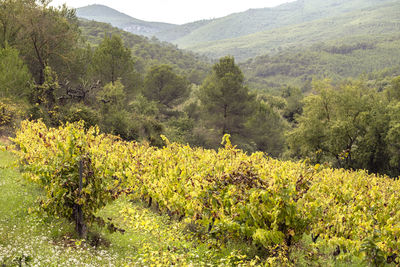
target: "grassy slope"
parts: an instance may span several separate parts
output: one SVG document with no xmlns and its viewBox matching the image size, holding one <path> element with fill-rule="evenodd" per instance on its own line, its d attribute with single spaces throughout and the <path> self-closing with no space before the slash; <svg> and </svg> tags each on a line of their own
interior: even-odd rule
<svg viewBox="0 0 400 267">
<path fill-rule="evenodd" d="M 181 25 L 176 25 L 143 21 L 131 17 L 118 11 L 102 5 L 91 5 L 77 9 L 77 15 L 82 18 L 103 22 L 110 23 L 114 26 L 139 34 L 150 36 L 154 35 L 161 40 L 175 43 L 184 48 L 189 48 L 206 47 L 213 41 L 228 40 L 270 30 L 312 21 L 324 18 L 342 15 L 350 12 L 393 1 L 395 0 L 353 0 L 349 1 L 339 0 L 299 0 L 291 3 L 284 4 L 274 8 L 269 8 L 251 9 L 244 12 L 236 13 L 221 18 L 210 20 L 197 21 Z"/>
<path fill-rule="evenodd" d="M 317 20 L 262 32 L 242 37 L 214 42 L 210 42 L 184 47 L 196 52 L 203 53 L 211 57 L 219 57 L 228 54 L 236 56 L 238 60 L 242 61 L 259 55 L 277 52 L 277 49 L 294 48 L 305 47 L 319 42 L 339 39 L 346 36 L 360 36 L 360 37 L 377 35 L 384 33 L 398 33 L 400 29 L 400 18 L 397 13 L 400 9 L 400 2 L 386 4 L 378 8 L 368 8 L 340 16 Z"/>
</svg>

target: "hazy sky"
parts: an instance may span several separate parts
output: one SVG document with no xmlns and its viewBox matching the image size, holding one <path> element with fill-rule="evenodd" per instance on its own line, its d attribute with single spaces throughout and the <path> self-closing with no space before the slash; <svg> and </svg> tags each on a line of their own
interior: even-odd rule
<svg viewBox="0 0 400 267">
<path fill-rule="evenodd" d="M 203 19 L 207 19 L 221 17 L 236 12 L 244 11 L 251 8 L 273 7 L 283 3 L 294 1 L 295 0 L 202 0 L 198 1 L 182 0 L 53 0 L 52 5 L 57 6 L 65 3 L 70 7 L 76 8 L 92 4 L 102 4 L 113 8 L 119 11 L 127 14 L 135 18 L 150 21 L 156 21 L 180 24 Z"/>
</svg>

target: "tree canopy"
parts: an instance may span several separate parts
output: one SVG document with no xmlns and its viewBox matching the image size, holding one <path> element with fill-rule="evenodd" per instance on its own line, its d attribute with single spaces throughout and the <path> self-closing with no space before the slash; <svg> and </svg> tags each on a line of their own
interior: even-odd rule
<svg viewBox="0 0 400 267">
<path fill-rule="evenodd" d="M 183 77 L 177 74 L 173 71 L 171 66 L 165 65 L 153 66 L 145 77 L 143 94 L 150 100 L 155 101 L 167 107 L 167 108 L 171 108 L 183 102 L 189 95 L 190 89 L 190 85 L 187 80 Z"/>
<path fill-rule="evenodd" d="M 244 84 L 244 78 L 240 68 L 236 65 L 233 57 L 228 56 L 220 59 L 212 68 L 212 73 L 208 76 L 200 89 L 199 98 L 201 102 L 201 106 L 204 112 L 204 118 L 209 127 L 215 130 L 222 136 L 228 133 L 232 135 L 242 135 L 244 128 L 244 124 L 250 111 L 249 107 L 252 99 L 248 89 Z"/>
</svg>

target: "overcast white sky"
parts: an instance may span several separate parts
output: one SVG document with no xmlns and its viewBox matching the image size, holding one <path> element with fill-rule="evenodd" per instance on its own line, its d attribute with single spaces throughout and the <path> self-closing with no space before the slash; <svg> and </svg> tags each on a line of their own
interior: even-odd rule
<svg viewBox="0 0 400 267">
<path fill-rule="evenodd" d="M 235 12 L 239 12 L 254 8 L 272 7 L 283 3 L 295 1 L 293 0 L 202 0 L 198 1 L 184 0 L 101 0 L 53 0 L 51 5 L 58 6 L 65 3 L 70 7 L 76 8 L 92 4 L 100 4 L 108 6 L 138 19 L 149 21 L 155 21 L 181 24 L 198 20 L 221 17 Z"/>
</svg>

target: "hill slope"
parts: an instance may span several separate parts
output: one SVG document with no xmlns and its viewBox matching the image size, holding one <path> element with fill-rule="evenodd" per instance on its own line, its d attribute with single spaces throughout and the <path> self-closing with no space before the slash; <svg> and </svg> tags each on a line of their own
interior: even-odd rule
<svg viewBox="0 0 400 267">
<path fill-rule="evenodd" d="M 262 91 L 274 91 L 286 86 L 294 86 L 302 88 L 305 90 L 311 89 L 311 80 L 318 79 L 328 78 L 334 81 L 339 81 L 348 78 L 357 78 L 361 75 L 367 74 L 368 80 L 374 80 L 393 75 L 400 75 L 400 57 L 392 56 L 400 54 L 400 34 L 395 35 L 391 34 L 382 34 L 371 37 L 356 37 L 352 39 L 341 39 L 334 41 L 316 44 L 310 47 L 302 49 L 287 49 L 272 55 L 267 55 L 261 56 L 251 59 L 240 65 L 251 88 L 258 89 Z"/>
<path fill-rule="evenodd" d="M 103 5 L 98 5 L 96 4 L 83 7 L 77 9 L 77 16 L 89 20 L 93 20 L 95 21 L 109 23 L 114 26 L 129 32 L 136 34 L 147 36 L 152 36 L 158 32 L 167 30 L 174 27 L 176 25 L 167 23 L 153 22 L 149 22 L 141 20 L 136 19 L 129 16 L 116 10 Z"/>
<path fill-rule="evenodd" d="M 234 55 L 239 60 L 245 60 L 260 55 L 277 52 L 278 49 L 306 47 L 315 43 L 332 40 L 341 39 L 344 37 L 350 37 L 354 39 L 357 36 L 368 36 L 372 37 L 381 34 L 397 34 L 400 30 L 400 18 L 399 14 L 400 6 L 400 2 L 392 2 L 381 6 L 368 8 L 346 14 L 340 16 L 327 18 L 261 32 L 254 34 L 227 40 L 222 40 L 189 46 L 187 48 L 193 51 L 205 54 L 211 57 L 219 57 L 228 54 Z"/>
<path fill-rule="evenodd" d="M 162 40 L 170 41 L 184 48 L 191 48 L 197 45 L 206 48 L 209 41 L 217 41 L 240 37 L 255 33 L 262 32 L 283 27 L 330 17 L 336 16 L 385 3 L 394 1 L 392 0 L 327 0 L 323 1 L 319 0 L 299 0 L 291 3 L 284 4 L 274 8 L 251 9 L 247 11 L 212 20 L 200 27 L 196 27 L 192 31 L 181 37 L 174 39 L 177 35 L 172 33 L 178 29 L 174 27 L 166 32 L 157 33 L 156 36 Z M 167 36 L 170 31 L 172 36 Z M 184 25 L 179 28 L 184 28 Z"/>
<path fill-rule="evenodd" d="M 123 40 L 125 45 L 131 49 L 132 53 L 136 60 L 136 67 L 139 72 L 144 73 L 153 65 L 166 64 L 170 65 L 178 72 L 188 76 L 189 80 L 194 83 L 200 83 L 202 78 L 205 76 L 209 69 L 209 62 L 207 58 L 199 56 L 191 52 L 178 49 L 176 46 L 168 43 L 162 43 L 156 40 L 130 33 L 114 27 L 109 24 L 93 21 L 80 20 L 80 28 L 84 37 L 91 43 L 95 45 L 99 44 L 102 40 L 105 33 L 110 34 L 118 34 Z"/>
</svg>

